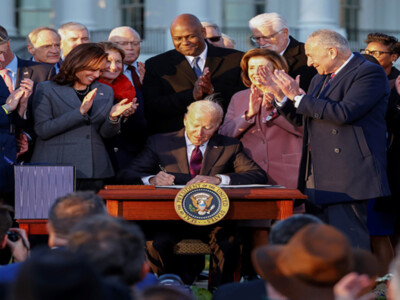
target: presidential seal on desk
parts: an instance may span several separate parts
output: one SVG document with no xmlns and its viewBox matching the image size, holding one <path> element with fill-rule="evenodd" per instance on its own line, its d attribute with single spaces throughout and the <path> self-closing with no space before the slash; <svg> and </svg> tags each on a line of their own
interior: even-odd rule
<svg viewBox="0 0 400 300">
<path fill-rule="evenodd" d="M 175 198 L 174 204 L 176 213 L 178 214 L 181 219 L 191 224 L 201 226 L 214 224 L 222 219 L 227 213 L 229 209 L 229 199 L 226 193 L 222 189 L 215 185 L 207 183 L 196 183 L 183 187 L 178 193 Z"/>
</svg>

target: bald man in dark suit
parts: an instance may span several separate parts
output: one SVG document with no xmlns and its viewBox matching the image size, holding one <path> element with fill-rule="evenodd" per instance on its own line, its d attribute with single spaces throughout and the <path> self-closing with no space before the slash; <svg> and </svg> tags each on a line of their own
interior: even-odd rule
<svg viewBox="0 0 400 300">
<path fill-rule="evenodd" d="M 195 16 L 188 14 L 183 14 L 174 19 L 170 30 L 175 49 L 161 54 L 146 61 L 146 70 L 143 85 L 145 104 L 145 112 L 151 133 L 158 133 L 176 131 L 183 128 L 183 117 L 189 104 L 215 92 L 220 99 L 220 103 L 225 111 L 233 94 L 245 88 L 240 77 L 241 72 L 240 63 L 243 53 L 236 50 L 215 47 L 205 41 L 206 33 L 200 22 Z"/>
</svg>

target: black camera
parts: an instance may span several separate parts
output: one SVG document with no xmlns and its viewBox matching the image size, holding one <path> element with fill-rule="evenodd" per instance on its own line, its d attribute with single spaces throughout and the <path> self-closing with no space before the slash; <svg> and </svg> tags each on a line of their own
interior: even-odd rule
<svg viewBox="0 0 400 300">
<path fill-rule="evenodd" d="M 17 232 L 11 231 L 9 231 L 7 232 L 8 238 L 10 241 L 15 242 L 18 240 L 19 240 L 20 236 Z"/>
</svg>

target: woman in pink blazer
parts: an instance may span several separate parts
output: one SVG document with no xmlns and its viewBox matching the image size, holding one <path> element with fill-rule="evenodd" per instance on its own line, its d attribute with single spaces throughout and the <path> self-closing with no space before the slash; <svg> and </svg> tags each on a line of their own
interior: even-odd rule
<svg viewBox="0 0 400 300">
<path fill-rule="evenodd" d="M 220 134 L 226 135 L 240 139 L 247 154 L 268 174 L 268 184 L 280 185 L 290 188 L 297 188 L 298 171 L 302 147 L 302 128 L 296 128 L 283 117 L 279 116 L 273 105 L 273 98 L 263 84 L 264 78 L 262 69 L 267 68 L 272 71 L 276 69 L 288 71 L 288 67 L 285 59 L 275 52 L 270 50 L 257 48 L 249 51 L 241 59 L 242 77 L 243 82 L 249 89 L 238 92 L 231 99 L 223 125 L 219 129 Z"/>
</svg>

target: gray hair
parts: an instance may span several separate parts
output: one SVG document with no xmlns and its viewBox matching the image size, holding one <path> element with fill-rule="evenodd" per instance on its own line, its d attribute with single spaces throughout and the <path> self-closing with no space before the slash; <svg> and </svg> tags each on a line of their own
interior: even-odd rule
<svg viewBox="0 0 400 300">
<path fill-rule="evenodd" d="M 55 29 L 48 27 L 40 27 L 36 28 L 29 33 L 27 37 L 27 43 L 33 46 L 35 46 L 36 42 L 37 42 L 38 36 L 42 31 L 49 31 L 54 32 L 61 40 L 61 37 L 59 33 Z"/>
<path fill-rule="evenodd" d="M 58 32 L 63 40 L 64 37 L 65 39 L 66 31 L 73 30 L 85 30 L 89 33 L 87 34 L 90 35 L 90 33 L 86 26 L 80 23 L 76 22 L 69 22 L 62 24 L 58 30 Z"/>
<path fill-rule="evenodd" d="M 189 114 L 200 111 L 201 112 L 209 114 L 216 114 L 218 118 L 218 124 L 222 122 L 223 116 L 223 110 L 221 106 L 216 102 L 212 100 L 212 95 L 211 95 L 206 98 L 206 99 L 193 102 L 187 107 L 187 114 Z"/>
<path fill-rule="evenodd" d="M 338 49 L 342 51 L 349 51 L 350 49 L 348 42 L 342 35 L 332 30 L 328 29 L 322 29 L 314 32 L 310 34 L 307 40 L 308 41 L 313 40 L 313 43 L 314 42 L 320 46 L 327 48 L 329 47 L 333 47 Z"/>
<path fill-rule="evenodd" d="M 221 31 L 219 26 L 215 23 L 213 23 L 204 21 L 202 22 L 201 23 L 204 28 L 208 27 L 212 27 L 213 28 L 217 31 L 218 35 L 222 36 L 221 35 Z"/>
<path fill-rule="evenodd" d="M 108 40 L 115 36 L 119 36 L 122 30 L 123 31 L 128 30 L 139 38 L 139 40 L 141 39 L 140 35 L 136 30 L 129 26 L 119 26 L 121 27 L 116 27 L 112 29 L 109 35 Z"/>
<path fill-rule="evenodd" d="M 276 13 L 264 13 L 256 16 L 249 20 L 249 26 L 251 30 L 254 29 L 262 27 L 267 27 L 271 26 L 274 31 L 277 32 L 283 29 L 288 27 L 287 21 L 280 15 Z"/>
<path fill-rule="evenodd" d="M 228 43 L 231 43 L 232 44 L 232 48 L 234 47 L 236 43 L 235 40 L 234 40 L 229 36 L 226 34 L 222 33 L 222 35 L 221 35 L 223 39 L 224 43 L 224 46 L 228 48 Z"/>
</svg>

